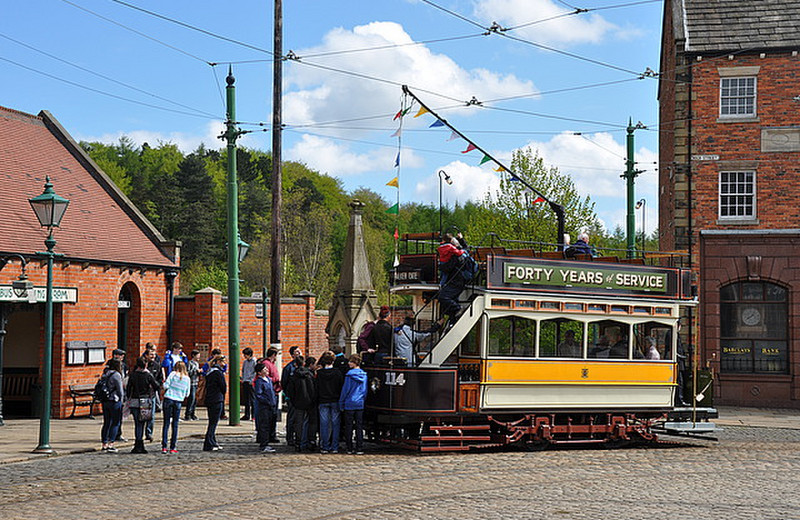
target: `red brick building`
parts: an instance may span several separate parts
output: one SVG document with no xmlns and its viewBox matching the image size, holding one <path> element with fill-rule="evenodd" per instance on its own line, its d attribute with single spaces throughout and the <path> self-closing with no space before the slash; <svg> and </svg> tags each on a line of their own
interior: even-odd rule
<svg viewBox="0 0 800 520">
<path fill-rule="evenodd" d="M 0 417 L 35 414 L 43 358 L 46 267 L 43 254 L 46 230 L 41 228 L 27 200 L 42 193 L 46 176 L 50 178 L 57 194 L 71 201 L 59 228 L 54 229 L 57 256 L 54 266 L 54 312 L 52 417 L 67 417 L 73 410 L 68 386 L 76 384 L 94 384 L 115 347 L 126 350 L 129 365 L 141 353 L 146 342 L 153 341 L 163 354 L 170 339 L 181 341 L 187 350 L 219 347 L 227 351 L 227 300 L 218 291 L 206 290 L 189 297 L 174 297 L 174 318 L 170 320 L 170 304 L 179 287 L 179 244 L 165 240 L 47 111 L 34 115 L 0 107 L 0 336 L 0 370 L 3 378 Z M 282 338 L 284 345 L 299 345 L 315 354 L 327 348 L 324 330 L 328 313 L 316 311 L 313 294 L 302 294 L 282 301 Z M 256 313 L 257 299 L 243 298 L 241 304 L 241 345 L 261 353 L 263 320 Z M 11 284 L 22 275 L 22 257 L 26 261 L 28 278 L 36 285 L 32 295 L 16 293 Z"/>
<path fill-rule="evenodd" d="M 800 30 L 800 0 L 666 0 L 663 23 L 660 89 L 660 248 L 689 250 L 698 279 L 700 306 L 692 317 L 693 343 L 699 345 L 700 363 L 713 369 L 716 377 L 716 403 L 734 405 L 800 407 L 800 206 L 794 198 L 800 185 Z"/>
</svg>

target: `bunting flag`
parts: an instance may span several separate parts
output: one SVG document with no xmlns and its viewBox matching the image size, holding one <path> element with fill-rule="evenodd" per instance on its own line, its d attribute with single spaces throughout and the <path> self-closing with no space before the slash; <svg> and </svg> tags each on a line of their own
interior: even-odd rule
<svg viewBox="0 0 800 520">
<path fill-rule="evenodd" d="M 390 137 L 400 137 L 401 135 L 402 128 L 398 128 Z"/>
<path fill-rule="evenodd" d="M 411 107 L 407 107 L 409 108 L 399 110 L 393 118 L 393 120 L 396 120 L 408 114 L 408 113 L 411 109 Z"/>
<path fill-rule="evenodd" d="M 509 173 L 509 180 L 512 181 L 516 182 L 520 181 L 519 177 L 518 177 L 514 174 L 510 172 Z"/>
<path fill-rule="evenodd" d="M 397 203 L 386 210 L 385 213 L 399 215 L 399 202 Z"/>
<path fill-rule="evenodd" d="M 445 125 L 444 124 L 441 120 L 437 119 L 436 121 L 429 126 L 429 128 L 441 127 Z"/>
<path fill-rule="evenodd" d="M 496 172 L 504 172 L 506 171 L 504 167 L 502 166 L 497 166 L 499 167 L 493 170 Z"/>
<path fill-rule="evenodd" d="M 544 198 L 540 196 L 537 196 L 531 203 L 532 205 L 543 202 L 546 202 Z"/>
<path fill-rule="evenodd" d="M 447 142 L 452 141 L 460 137 L 455 131 L 451 131 L 451 135 L 447 140 Z"/>
<path fill-rule="evenodd" d="M 484 156 L 480 162 L 479 166 L 484 164 L 487 162 L 491 161 L 491 159 L 488 155 L 484 155 Z"/>
<path fill-rule="evenodd" d="M 399 189 L 398 178 L 399 177 L 395 177 L 387 183 L 386 184 L 387 186 L 391 186 Z"/>
<path fill-rule="evenodd" d="M 415 118 L 416 118 L 428 112 L 429 112 L 427 108 L 423 107 L 421 107 L 418 112 L 414 117 Z"/>
<path fill-rule="evenodd" d="M 399 167 L 400 163 L 400 151 L 398 151 L 395 161 L 394 167 Z"/>
<path fill-rule="evenodd" d="M 395 240 L 398 240 L 399 238 L 399 234 L 397 226 L 394 231 L 394 235 L 393 236 Z"/>
<path fill-rule="evenodd" d="M 476 149 L 476 147 L 474 144 L 470 143 L 466 150 L 465 150 L 461 152 L 462 154 L 467 153 Z"/>
</svg>

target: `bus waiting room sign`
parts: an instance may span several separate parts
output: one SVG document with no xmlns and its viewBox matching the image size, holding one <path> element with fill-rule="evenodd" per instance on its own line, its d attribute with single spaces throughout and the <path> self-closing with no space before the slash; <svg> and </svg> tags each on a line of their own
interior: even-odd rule
<svg viewBox="0 0 800 520">
<path fill-rule="evenodd" d="M 488 262 L 489 286 L 496 288 L 510 287 L 533 290 L 557 290 L 566 292 L 591 293 L 644 294 L 665 297 L 673 297 L 679 294 L 678 273 L 676 269 L 640 266 L 604 264 L 600 265 L 576 261 L 550 261 L 535 259 L 497 257 L 494 262 Z"/>
</svg>

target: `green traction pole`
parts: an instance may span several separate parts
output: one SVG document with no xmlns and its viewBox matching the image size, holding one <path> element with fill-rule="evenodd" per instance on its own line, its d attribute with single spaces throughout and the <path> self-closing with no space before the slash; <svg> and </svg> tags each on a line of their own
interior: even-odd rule
<svg viewBox="0 0 800 520">
<path fill-rule="evenodd" d="M 627 240 L 627 254 L 629 259 L 635 257 L 635 242 L 636 238 L 634 205 L 635 203 L 635 187 L 634 180 L 642 171 L 633 169 L 635 165 L 634 156 L 634 130 L 647 128 L 640 122 L 633 126 L 630 118 L 627 130 L 627 148 L 626 171 L 622 176 L 626 181 L 627 195 L 626 236 Z"/>
<path fill-rule="evenodd" d="M 239 303 L 240 299 L 239 290 L 239 259 L 238 248 L 239 244 L 238 221 L 237 149 L 236 140 L 240 135 L 235 122 L 235 79 L 230 68 L 226 81 L 227 115 L 225 137 L 227 141 L 227 249 L 228 271 L 228 318 L 229 322 L 228 333 L 230 394 L 229 403 L 229 424 L 236 427 L 240 422 L 240 366 Z"/>
</svg>

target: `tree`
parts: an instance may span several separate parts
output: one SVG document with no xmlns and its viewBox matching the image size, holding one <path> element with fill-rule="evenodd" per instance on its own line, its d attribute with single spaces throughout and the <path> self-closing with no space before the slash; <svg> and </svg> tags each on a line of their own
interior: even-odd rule
<svg viewBox="0 0 800 520">
<path fill-rule="evenodd" d="M 500 188 L 496 193 L 489 193 L 470 215 L 468 231 L 472 242 L 479 244 L 490 244 L 494 233 L 501 239 L 528 242 L 536 242 L 548 247 L 555 247 L 561 240 L 556 237 L 558 227 L 555 214 L 547 203 L 536 203 L 537 196 L 507 174 L 501 179 Z M 548 168 L 538 154 L 528 149 L 514 151 L 510 167 L 515 174 L 544 194 L 548 199 L 561 204 L 565 211 L 566 232 L 574 236 L 581 230 L 600 226 L 590 196 L 581 199 L 570 176 L 560 174 L 557 168 Z M 509 242 L 510 247 L 514 247 L 513 242 Z M 495 245 L 499 245 L 495 237 Z"/>
</svg>

